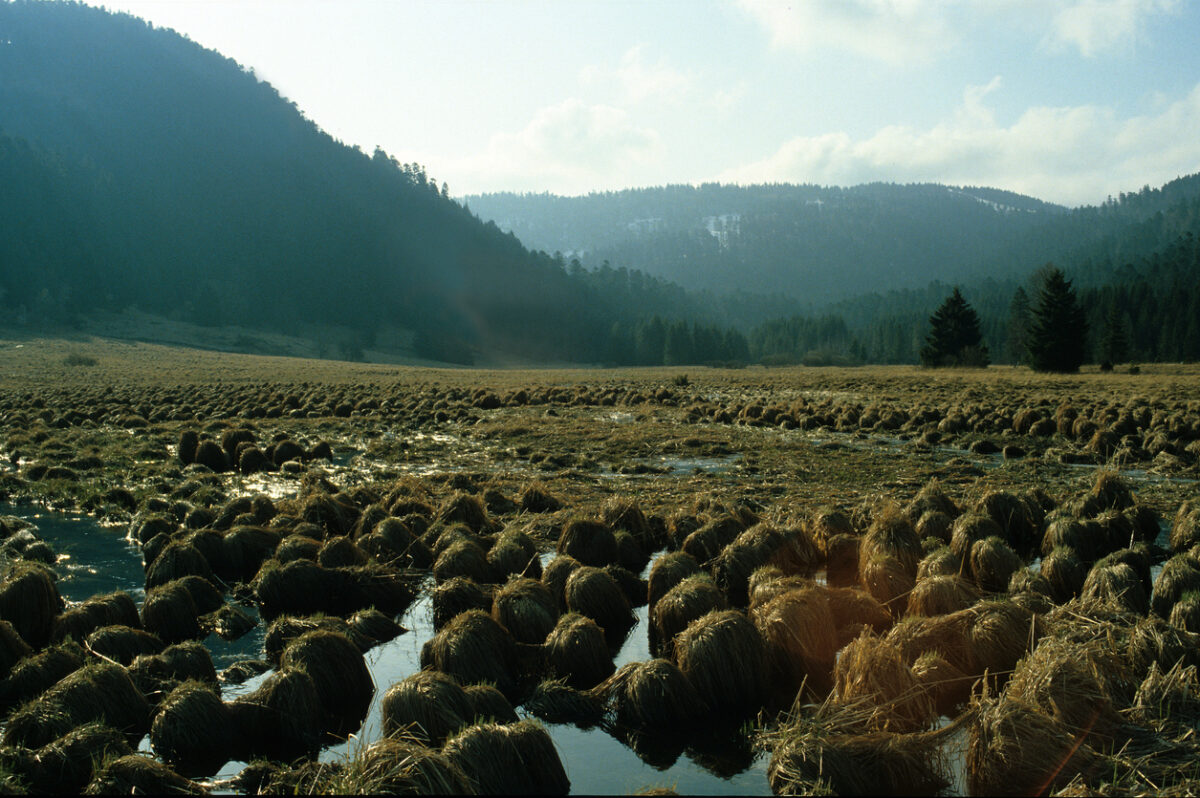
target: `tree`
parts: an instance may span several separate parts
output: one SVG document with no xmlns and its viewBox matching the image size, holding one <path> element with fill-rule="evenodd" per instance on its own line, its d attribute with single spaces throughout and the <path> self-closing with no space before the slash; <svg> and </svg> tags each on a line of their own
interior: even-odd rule
<svg viewBox="0 0 1200 798">
<path fill-rule="evenodd" d="M 1124 315 L 1115 301 L 1110 307 L 1105 317 L 1103 334 L 1101 339 L 1100 354 L 1101 361 L 1110 367 L 1115 364 L 1126 360 L 1129 352 L 1129 338 L 1128 327 L 1125 321 Z"/>
<path fill-rule="evenodd" d="M 1037 371 L 1070 373 L 1078 370 L 1084 359 L 1087 330 L 1086 315 L 1077 303 L 1074 288 L 1059 269 L 1051 267 L 1046 272 L 1033 313 L 1027 339 L 1027 351 L 1031 367 Z"/>
<path fill-rule="evenodd" d="M 1030 323 L 1030 304 L 1028 296 L 1023 287 L 1018 287 L 1014 293 L 1009 309 L 1009 315 L 1005 350 L 1008 362 L 1018 364 L 1026 360 L 1028 328 Z"/>
<path fill-rule="evenodd" d="M 986 367 L 989 362 L 987 347 L 982 344 L 978 315 L 965 300 L 956 286 L 953 292 L 930 318 L 931 329 L 919 356 L 923 365 L 929 367 L 959 366 Z"/>
</svg>

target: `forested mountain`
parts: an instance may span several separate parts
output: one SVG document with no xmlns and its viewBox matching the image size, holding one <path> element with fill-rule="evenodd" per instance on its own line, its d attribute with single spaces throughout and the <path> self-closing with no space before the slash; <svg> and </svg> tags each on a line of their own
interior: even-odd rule
<svg viewBox="0 0 1200 798">
<path fill-rule="evenodd" d="M 746 186 L 711 184 L 641 189 L 566 197 L 543 194 L 493 194 L 463 198 L 472 211 L 514 233 L 529 247 L 578 255 L 585 265 L 594 266 L 606 261 L 624 264 L 689 287 L 721 293 L 748 288 L 763 294 L 786 294 L 815 307 L 855 295 L 866 285 L 875 290 L 921 286 L 932 280 L 971 280 L 996 273 L 993 252 L 1066 212 L 1063 208 L 1009 192 L 983 188 L 878 183 L 847 188 L 787 184 Z M 1008 264 L 1006 274 L 1018 271 L 1018 264 Z"/>
<path fill-rule="evenodd" d="M 1090 362 L 1110 361 L 1115 353 L 1105 349 L 1115 336 L 1122 361 L 1200 361 L 1200 177 L 1190 176 L 1157 188 L 1124 195 L 1099 207 L 1075 210 L 1061 221 L 1075 231 L 1076 239 L 1058 229 L 1044 229 L 1041 234 L 1061 240 L 1056 248 L 1047 241 L 1041 251 L 1066 253 L 1055 261 L 1080 290 L 1079 299 L 1088 316 Z M 852 363 L 861 362 L 914 363 L 928 330 L 930 315 L 953 290 L 952 284 L 934 281 L 920 288 L 869 293 L 827 307 L 821 316 L 769 319 L 750 332 L 751 357 L 771 362 Z M 961 283 L 965 297 L 979 314 L 984 341 L 996 362 L 1020 363 L 1024 355 L 1019 306 L 1035 294 L 1041 269 L 1050 259 L 1035 261 L 1030 255 L 1030 268 L 1018 277 Z"/>
<path fill-rule="evenodd" d="M 1088 315 L 1095 358 L 1121 352 L 1136 359 L 1200 359 L 1200 262 L 1200 175 L 1111 199 L 1100 206 L 1070 210 L 995 189 L 876 184 L 843 189 L 793 185 L 668 187 L 564 198 L 547 195 L 487 195 L 459 204 L 416 163 L 401 163 L 381 150 L 368 154 L 335 141 L 250 70 L 175 33 L 77 2 L 0 1 L 0 306 L 6 324 L 85 326 L 91 311 L 132 308 L 204 325 L 232 324 L 305 336 L 317 324 L 349 329 L 359 350 L 386 332 L 388 340 L 409 339 L 423 356 L 468 363 L 480 348 L 537 359 L 626 364 L 768 361 L 915 363 L 932 313 L 957 285 L 979 316 L 981 334 L 994 362 L 1014 362 L 1020 355 L 1018 287 L 1033 292 L 1030 274 L 1053 261 L 1075 282 Z"/>
<path fill-rule="evenodd" d="M 596 360 L 603 356 L 613 323 L 631 324 L 656 313 L 684 318 L 697 309 L 679 288 L 624 268 L 601 274 L 567 273 L 568 263 L 526 249 L 516 238 L 476 219 L 416 164 L 401 164 L 380 149 L 370 155 L 336 142 L 250 70 L 169 30 L 156 29 L 141 20 L 73 2 L 0 2 L 0 246 L 0 300 L 8 318 L 39 323 L 77 321 L 90 310 L 130 307 L 209 325 L 233 323 L 296 333 L 312 323 L 348 325 L 368 344 L 385 327 L 413 331 L 423 354 L 465 361 L 477 345 L 547 359 Z"/>
<path fill-rule="evenodd" d="M 1147 255 L 1187 229 L 1161 215 L 1181 201 L 1200 195 L 1200 177 L 1195 176 L 1108 200 L 1099 206 L 1070 210 L 1006 191 L 974 187 L 874 184 L 846 188 L 786 185 L 733 186 L 716 184 L 641 189 L 566 197 L 543 194 L 490 194 L 463 198 L 470 208 L 533 247 L 578 256 L 584 264 L 619 263 L 692 288 L 721 293 L 737 290 L 788 295 L 817 311 L 867 291 L 922 288 L 932 281 L 955 283 L 1019 279 L 1044 262 L 1109 258 L 1118 263 Z"/>
</svg>

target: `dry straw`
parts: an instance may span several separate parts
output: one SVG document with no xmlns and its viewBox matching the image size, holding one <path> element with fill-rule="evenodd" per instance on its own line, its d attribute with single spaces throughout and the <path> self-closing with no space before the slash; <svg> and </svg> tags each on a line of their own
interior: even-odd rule
<svg viewBox="0 0 1200 798">
<path fill-rule="evenodd" d="M 93 778 L 97 767 L 105 760 L 131 754 L 132 750 L 124 735 L 103 723 L 93 722 L 79 727 L 37 750 L 34 760 L 26 773 L 31 791 L 36 793 L 68 795 L 81 793 Z"/>
<path fill-rule="evenodd" d="M 843 795 L 937 795 L 950 786 L 945 743 L 957 730 L 961 721 L 938 731 L 909 734 L 871 731 L 867 727 L 874 708 L 865 700 L 846 705 L 827 701 L 812 714 L 794 716 L 783 723 L 779 729 L 763 736 L 763 741 L 772 751 L 767 773 L 772 792 L 778 795 L 838 794 Z"/>
<path fill-rule="evenodd" d="M 456 680 L 442 672 L 422 670 L 390 686 L 382 699 L 381 710 L 384 733 L 390 736 L 403 735 L 411 737 L 424 745 L 440 747 L 451 734 L 471 723 L 476 713 L 470 698 Z"/>
<path fill-rule="evenodd" d="M 839 509 L 831 507 L 824 507 L 819 509 L 806 521 L 805 526 L 807 532 L 822 556 L 827 558 L 830 551 L 829 540 L 838 535 L 848 535 L 853 536 L 855 532 L 849 517 Z"/>
<path fill-rule="evenodd" d="M 567 794 L 570 784 L 552 741 L 541 724 L 526 720 L 511 725 L 481 724 L 467 727 L 447 741 L 442 753 L 466 774 L 472 786 L 481 794 Z"/>
<path fill-rule="evenodd" d="M 860 563 L 860 578 L 861 586 L 887 609 L 893 618 L 901 618 L 908 600 L 908 596 L 915 585 L 913 576 L 916 571 L 915 562 L 910 572 L 899 559 L 877 548 L 868 557 L 864 549 L 864 558 Z"/>
<path fill-rule="evenodd" d="M 642 662 L 627 663 L 594 691 L 603 696 L 617 723 L 624 727 L 638 730 L 663 731 L 685 728 L 703 716 L 705 709 L 704 702 L 682 671 L 672 662 L 660 658 Z"/>
<path fill-rule="evenodd" d="M 667 592 L 653 607 L 650 612 L 649 639 L 651 653 L 669 657 L 673 650 L 675 638 L 692 622 L 715 610 L 724 610 L 729 606 L 725 596 L 707 573 L 698 573 L 682 580 Z"/>
<path fill-rule="evenodd" d="M 3 744 L 37 748 L 46 744 L 79 726 L 92 721 L 101 721 L 126 734 L 131 742 L 136 742 L 148 731 L 150 722 L 150 706 L 134 684 L 126 670 L 119 665 L 103 662 L 86 666 L 71 674 L 45 692 L 42 696 L 17 709 L 10 718 L 3 734 Z"/>
<path fill-rule="evenodd" d="M 356 730 L 365 718 L 375 691 L 375 685 L 359 648 L 344 635 L 333 631 L 320 629 L 305 633 L 287 645 L 282 655 L 280 669 L 305 673 L 311 678 L 316 689 L 324 718 L 325 728 L 336 736 L 344 736 Z"/>
<path fill-rule="evenodd" d="M 547 586 L 562 612 L 566 610 L 565 589 L 566 583 L 571 574 L 583 564 L 570 555 L 559 554 L 550 561 L 543 570 L 541 581 Z"/>
<path fill-rule="evenodd" d="M 464 686 L 464 691 L 472 706 L 474 718 L 479 722 L 516 723 L 518 719 L 515 710 L 507 698 L 497 689 L 493 686 L 488 684 L 476 684 Z"/>
<path fill-rule="evenodd" d="M 568 611 L 590 617 L 605 630 L 606 638 L 611 646 L 616 647 L 636 621 L 624 592 L 612 577 L 602 569 L 585 565 L 572 572 L 566 583 L 564 594 Z"/>
<path fill-rule="evenodd" d="M 816 585 L 816 580 L 807 577 L 795 575 L 789 576 L 775 565 L 768 565 L 756 569 L 750 578 L 748 587 L 750 611 L 767 603 L 779 595 L 794 589 Z"/>
<path fill-rule="evenodd" d="M 141 794 L 161 795 L 176 794 L 201 794 L 205 790 L 200 785 L 178 774 L 165 765 L 145 756 L 132 754 L 109 761 L 83 792 L 87 795 Z"/>
<path fill-rule="evenodd" d="M 568 613 L 561 616 L 544 643 L 544 650 L 548 670 L 553 677 L 565 680 L 566 684 L 578 689 L 589 689 L 605 679 L 614 671 L 613 659 L 602 628 L 591 619 L 578 614 Z"/>
<path fill-rule="evenodd" d="M 1084 739 L 1082 732 L 1071 729 L 1015 698 L 984 698 L 974 708 L 974 721 L 970 724 L 967 757 L 968 786 L 972 794 L 991 795 L 1027 795 L 1051 793 L 1066 785 L 1078 773 L 1089 777 L 1100 764 L 1100 758 Z"/>
<path fill-rule="evenodd" d="M 709 567 L 723 549 L 737 538 L 747 528 L 741 521 L 728 514 L 711 520 L 687 536 L 679 548 L 690 555 L 704 567 Z"/>
<path fill-rule="evenodd" d="M 555 724 L 568 723 L 584 728 L 595 726 L 602 719 L 604 712 L 604 703 L 601 695 L 596 692 L 579 690 L 568 685 L 561 680 L 548 679 L 535 686 L 523 703 L 524 708 L 538 718 L 546 722 Z"/>
<path fill-rule="evenodd" d="M 772 561 L 777 551 L 782 548 L 784 541 L 782 534 L 772 526 L 760 523 L 743 532 L 732 542 L 723 548 L 713 561 L 712 570 L 716 583 L 723 590 L 731 606 L 746 607 L 749 602 L 748 589 L 751 574 L 758 568 Z"/>
<path fill-rule="evenodd" d="M 108 626 L 97 630 L 89 635 L 85 642 L 85 647 L 94 654 L 126 666 L 130 665 L 137 656 L 159 654 L 165 646 L 163 642 L 155 635 L 140 629 L 134 629 L 124 626 Z"/>
<path fill-rule="evenodd" d="M 908 597 L 906 615 L 929 617 L 945 615 L 965 609 L 975 604 L 980 599 L 980 593 L 972 584 L 955 575 L 933 575 L 918 581 Z"/>
<path fill-rule="evenodd" d="M 269 676 L 254 692 L 240 696 L 228 705 L 233 721 L 232 758 L 249 761 L 258 756 L 287 761 L 317 752 L 322 734 L 322 716 L 320 700 L 312 679 L 307 674 L 296 671 L 279 671 Z"/>
<path fill-rule="evenodd" d="M 19 560 L 7 568 L 0 583 L 0 619 L 9 621 L 24 640 L 35 649 L 41 649 L 50 642 L 57 618 L 63 607 L 63 602 L 58 592 L 53 573 L 42 564 Z"/>
<path fill-rule="evenodd" d="M 990 537 L 973 544 L 969 559 L 971 574 L 977 586 L 984 592 L 995 593 L 1006 591 L 1011 575 L 1024 566 L 1021 559 L 1006 542 L 997 537 Z"/>
<path fill-rule="evenodd" d="M 782 594 L 752 612 L 751 617 L 767 645 L 772 669 L 772 680 L 776 703 L 785 708 L 791 705 L 804 685 L 820 699 L 832 688 L 832 674 L 836 654 L 839 647 L 835 631 L 836 627 L 827 593 L 816 586 L 796 589 Z"/>
<path fill-rule="evenodd" d="M 765 644 L 759 632 L 747 618 L 736 610 L 713 611 L 692 623 L 676 638 L 672 659 L 717 716 L 742 719 L 755 716 L 769 697 L 769 667 Z"/>
<path fill-rule="evenodd" d="M 672 588 L 687 577 L 700 572 L 700 567 L 693 557 L 683 552 L 667 552 L 656 559 L 651 567 L 648 577 L 648 604 L 652 610 L 661 598 Z"/>
<path fill-rule="evenodd" d="M 964 562 L 947 546 L 943 545 L 935 548 L 927 553 L 918 565 L 916 580 L 918 583 L 931 576 L 944 575 L 958 575 L 962 573 Z"/>
<path fill-rule="evenodd" d="M 912 580 L 916 575 L 918 563 L 924 555 L 919 538 L 911 522 L 897 504 L 889 501 L 881 504 L 876 508 L 870 525 L 862 539 L 860 555 L 860 561 L 869 561 L 881 554 L 894 558 L 900 565 L 902 571 Z"/>
<path fill-rule="evenodd" d="M 584 565 L 599 567 L 615 562 L 617 558 L 617 543 L 611 529 L 603 521 L 575 518 L 565 524 L 558 539 L 556 550 L 560 555 L 568 555 Z"/>
<path fill-rule="evenodd" d="M 1149 600 L 1140 577 L 1130 565 L 1122 562 L 1112 562 L 1105 558 L 1094 565 L 1085 579 L 1080 594 L 1083 601 L 1094 601 L 1111 602 L 1132 613 L 1144 616 L 1149 610 Z"/>
<path fill-rule="evenodd" d="M 516 692 L 518 675 L 516 643 L 508 633 L 485 613 L 478 610 L 468 610 L 455 618 L 422 646 L 420 657 L 421 666 L 442 671 L 454 677 L 462 684 L 485 682 L 493 684 L 509 698 Z"/>
<path fill-rule="evenodd" d="M 1049 585 L 1051 599 L 1058 604 L 1064 603 L 1079 595 L 1087 577 L 1088 567 L 1073 549 L 1061 546 L 1056 548 L 1043 558 L 1041 565 L 1040 572 Z"/>
<path fill-rule="evenodd" d="M 494 587 L 490 585 L 482 585 L 467 577 L 455 577 L 442 583 L 435 585 L 430 594 L 434 629 L 439 630 L 443 628 L 461 613 L 470 610 L 480 610 L 489 611 L 492 605 Z"/>
<path fill-rule="evenodd" d="M 993 536 L 1003 537 L 1004 533 L 1000 526 L 988 516 L 975 512 L 969 512 L 961 515 L 954 521 L 951 532 L 950 549 L 960 562 L 965 564 L 969 563 L 970 553 L 972 548 L 976 542 Z"/>
<path fill-rule="evenodd" d="M 898 648 L 885 640 L 864 633 L 848 645 L 840 652 L 834 672 L 833 700 L 846 704 L 862 701 L 870 702 L 874 707 L 866 726 L 875 731 L 910 732 L 928 728 L 934 717 L 932 700 L 916 680 L 911 669 L 904 661 Z"/>
<path fill-rule="evenodd" d="M 150 742 L 153 749 L 167 764 L 181 773 L 190 776 L 212 775 L 229 759 L 231 751 L 228 729 L 232 726 L 232 717 L 228 709 L 222 702 L 217 689 L 212 685 L 200 682 L 185 682 L 170 693 L 160 705 L 150 728 Z"/>
<path fill-rule="evenodd" d="M 1151 610 L 1161 618 L 1168 618 L 1172 608 L 1185 593 L 1200 591 L 1200 564 L 1188 554 L 1181 555 L 1177 554 L 1166 561 L 1158 577 L 1154 583 L 1151 599 Z"/>
<path fill-rule="evenodd" d="M 917 682 L 929 695 L 938 714 L 947 717 L 953 716 L 968 699 L 971 693 L 974 678 L 965 674 L 949 662 L 936 651 L 927 651 L 919 656 L 912 665 L 912 673 Z"/>
</svg>

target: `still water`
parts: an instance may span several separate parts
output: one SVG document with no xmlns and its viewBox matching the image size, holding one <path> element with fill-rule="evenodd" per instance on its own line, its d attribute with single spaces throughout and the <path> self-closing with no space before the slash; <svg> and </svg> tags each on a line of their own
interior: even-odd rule
<svg viewBox="0 0 1200 798">
<path fill-rule="evenodd" d="M 581 729 L 569 724 L 546 724 L 571 782 L 573 794 L 627 794 L 649 787 L 670 787 L 683 794 L 714 795 L 770 795 L 766 774 L 767 755 L 762 754 L 743 762 L 708 751 L 693 750 L 657 752 L 652 766 L 601 728 Z M 60 594 L 69 601 L 80 601 L 99 593 L 124 590 L 140 602 L 144 597 L 144 576 L 139 548 L 124 538 L 125 527 L 104 527 L 89 517 L 0 504 L 0 515 L 14 515 L 36 524 L 37 532 L 60 556 L 55 566 Z M 420 646 L 433 635 L 431 603 L 426 589 L 400 620 L 409 632 L 366 653 L 365 658 L 377 688 L 369 714 L 356 739 L 324 750 L 319 758 L 330 762 L 346 755 L 347 751 L 381 737 L 381 700 L 387 687 L 419 670 Z M 263 626 L 231 644 L 211 634 L 205 641 L 218 671 L 240 659 L 262 658 Z M 637 621 L 616 658 L 616 665 L 649 659 L 647 607 L 636 609 Z M 256 688 L 269 672 L 240 685 L 227 685 L 222 689 L 227 700 Z M 246 763 L 231 761 L 214 778 L 234 777 Z M 148 740 L 143 740 L 141 749 L 149 751 Z"/>
</svg>

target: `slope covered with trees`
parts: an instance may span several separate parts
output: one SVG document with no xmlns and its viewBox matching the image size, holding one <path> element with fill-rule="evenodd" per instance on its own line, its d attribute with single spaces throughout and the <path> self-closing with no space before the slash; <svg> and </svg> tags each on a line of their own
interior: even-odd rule
<svg viewBox="0 0 1200 798">
<path fill-rule="evenodd" d="M 682 185 L 565 197 L 543 194 L 490 194 L 464 198 L 470 209 L 536 248 L 577 254 L 586 265 L 616 262 L 694 288 L 721 294 L 751 286 L 759 294 L 784 294 L 817 307 L 854 296 L 864 285 L 880 290 L 921 286 L 933 279 L 957 281 L 1022 270 L 1016 263 L 995 264 L 992 254 L 1066 210 L 1032 198 L 989 188 L 878 184 L 844 188 L 801 185 Z"/>
<path fill-rule="evenodd" d="M 1085 329 L 1082 362 L 1200 361 L 1200 194 L 1191 195 L 1137 223 L 1100 238 L 1054 264 L 1075 287 Z M 952 288 L 935 281 L 924 288 L 868 294 L 832 306 L 821 316 L 768 320 L 749 334 L 752 358 L 773 362 L 916 363 L 930 327 L 930 317 Z M 1029 344 L 1042 285 L 1053 267 L 1044 262 L 1021 277 L 964 284 L 963 292 L 977 313 L 982 340 L 995 363 L 1029 363 Z M 1164 195 L 1185 186 L 1200 192 L 1200 180 L 1188 177 L 1158 190 L 1149 190 L 1113 201 L 1106 209 L 1085 209 L 1089 215 L 1123 215 L 1126 203 L 1138 203 L 1148 194 Z M 1115 265 L 1122 256 L 1130 256 L 1121 266 Z"/>
<path fill-rule="evenodd" d="M 613 324 L 630 325 L 654 315 L 686 319 L 697 309 L 678 287 L 624 268 L 593 275 L 526 246 L 461 206 L 418 165 L 401 163 L 381 150 L 368 154 L 335 141 L 250 70 L 169 30 L 156 29 L 137 18 L 68 2 L 0 2 L 0 210 L 0 300 L 9 318 L 37 323 L 78 322 L 89 310 L 131 307 L 205 325 L 236 324 L 302 334 L 312 324 L 346 325 L 367 346 L 385 328 L 411 331 L 423 355 L 464 362 L 479 345 L 544 359 L 600 360 Z"/>
</svg>

